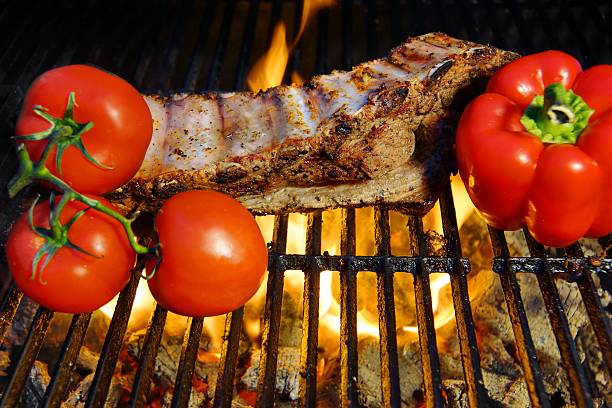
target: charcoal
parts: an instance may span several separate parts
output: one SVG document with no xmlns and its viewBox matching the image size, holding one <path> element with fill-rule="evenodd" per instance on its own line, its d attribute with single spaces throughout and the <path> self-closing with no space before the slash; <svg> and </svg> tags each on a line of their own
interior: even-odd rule
<svg viewBox="0 0 612 408">
<path fill-rule="evenodd" d="M 133 375 L 115 375 L 111 378 L 111 382 L 106 400 L 104 404 L 104 408 L 117 407 L 121 401 L 125 402 L 126 399 L 129 398 L 129 390 L 133 380 Z M 89 389 L 93 380 L 94 374 L 90 374 L 81 381 L 78 385 L 69 395 L 62 405 L 63 408 L 84 407 L 88 395 Z"/>
<path fill-rule="evenodd" d="M 277 359 L 278 357 L 276 376 L 276 391 L 281 399 L 294 401 L 298 399 L 299 386 L 300 349 L 295 347 L 279 347 Z M 261 351 L 257 350 L 252 354 L 250 365 L 240 379 L 239 388 L 249 391 L 256 391 L 259 374 L 259 367 L 261 355 Z"/>
<path fill-rule="evenodd" d="M 39 407 L 45 394 L 46 389 L 50 381 L 47 365 L 44 363 L 39 361 L 35 361 L 30 371 L 26 380 L 26 384 L 21 397 L 21 406 L 25 408 L 34 407 Z"/>
</svg>

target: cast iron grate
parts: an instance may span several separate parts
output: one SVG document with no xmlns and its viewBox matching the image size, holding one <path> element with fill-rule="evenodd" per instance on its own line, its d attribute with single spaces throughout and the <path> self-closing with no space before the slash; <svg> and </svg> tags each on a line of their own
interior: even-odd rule
<svg viewBox="0 0 612 408">
<path fill-rule="evenodd" d="M 26 87 L 36 75 L 53 66 L 79 62 L 93 63 L 117 73 L 144 91 L 243 89 L 247 70 L 268 45 L 274 23 L 284 17 L 292 33 L 299 24 L 302 2 L 270 1 L 219 1 L 100 2 L 84 1 L 76 8 L 68 2 L 4 2 L 0 11 L 0 114 L 2 135 L 0 142 L 0 185 L 5 186 L 17 163 L 10 139 L 16 113 Z M 429 285 L 429 273 L 442 272 L 450 275 L 464 373 L 470 406 L 488 406 L 489 402 L 483 380 L 467 288 L 468 260 L 463 258 L 451 191 L 448 186 L 440 199 L 444 233 L 447 243 L 445 257 L 428 256 L 421 218 L 409 218 L 414 257 L 391 257 L 388 212 L 382 208 L 375 209 L 376 256 L 356 256 L 355 210 L 343 210 L 340 256 L 321 255 L 322 213 L 308 214 L 306 255 L 285 254 L 289 214 L 276 216 L 270 256 L 257 401 L 257 406 L 273 406 L 284 270 L 301 269 L 305 275 L 303 306 L 304 310 L 300 386 L 300 406 L 315 406 L 318 317 L 319 271 L 340 270 L 341 300 L 341 405 L 358 406 L 356 307 L 357 273 L 366 270 L 377 272 L 382 394 L 386 406 L 401 406 L 393 288 L 393 273 L 406 272 L 413 274 L 426 406 L 444 406 L 444 400 Z M 526 53 L 549 48 L 563 49 L 577 56 L 586 65 L 612 62 L 612 44 L 607 23 L 612 7 L 607 3 L 575 1 L 515 2 L 397 1 L 348 1 L 320 13 L 290 59 L 289 69 L 313 75 L 382 55 L 408 35 L 437 31 Z M 550 397 L 546 394 L 516 276 L 519 271 L 536 274 L 571 386 L 574 401 L 578 407 L 592 407 L 594 390 L 578 357 L 555 282 L 556 277 L 577 283 L 605 361 L 612 361 L 611 328 L 596 293 L 590 272 L 599 273 L 604 282 L 612 267 L 609 257 L 596 267 L 585 258 L 577 243 L 561 252 L 563 258 L 547 258 L 543 247 L 527 237 L 531 258 L 511 258 L 502 230 L 489 229 L 495 255 L 494 270 L 499 274 L 514 332 L 518 352 L 533 406 L 551 406 Z M 138 282 L 136 274 L 121 294 L 109 328 L 85 406 L 100 407 L 105 401 L 133 303 Z M 2 406 L 17 405 L 28 374 L 42 344 L 54 312 L 39 307 L 20 356 L 11 368 L 2 396 Z M 75 314 L 43 401 L 43 406 L 60 406 L 91 317 Z M 213 407 L 231 406 L 243 308 L 228 314 Z M 150 386 L 151 376 L 167 312 L 158 305 L 151 318 L 132 391 L 130 406 L 144 406 Z M 187 406 L 203 319 L 189 319 L 176 378 L 172 407 Z M 7 289 L 0 311 L 0 336 L 5 336 L 21 300 L 22 294 L 12 286 Z M 19 203 L 9 201 L 4 190 L 0 195 L 2 243 L 10 224 L 20 210 Z M 611 243 L 610 235 L 600 241 L 604 248 Z"/>
</svg>

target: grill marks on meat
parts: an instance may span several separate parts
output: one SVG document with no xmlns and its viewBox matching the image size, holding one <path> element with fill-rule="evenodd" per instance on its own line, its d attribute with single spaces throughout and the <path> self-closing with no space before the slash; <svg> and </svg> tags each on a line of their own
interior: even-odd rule
<svg viewBox="0 0 612 408">
<path fill-rule="evenodd" d="M 184 190 L 210 188 L 230 194 L 256 213 L 274 213 L 340 206 L 358 206 L 383 203 L 411 208 L 419 214 L 431 207 L 448 176 L 451 166 L 452 130 L 461 109 L 467 100 L 463 94 L 482 84 L 497 68 L 515 58 L 515 54 L 434 33 L 412 38 L 393 50 L 387 58 L 366 62 L 347 72 L 336 71 L 313 79 L 303 86 L 279 86 L 256 94 L 248 92 L 193 94 L 177 94 L 169 97 L 146 96 L 154 121 L 153 138 L 141 169 L 130 183 L 110 195 L 125 211 L 157 209 L 169 196 Z"/>
</svg>

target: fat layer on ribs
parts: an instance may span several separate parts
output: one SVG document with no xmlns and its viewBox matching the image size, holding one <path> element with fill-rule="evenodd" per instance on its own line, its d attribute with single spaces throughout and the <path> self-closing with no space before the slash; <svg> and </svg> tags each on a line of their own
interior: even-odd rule
<svg viewBox="0 0 612 408">
<path fill-rule="evenodd" d="M 278 86 L 261 92 L 187 93 L 164 96 L 150 95 L 145 97 L 154 121 L 152 141 L 140 170 L 128 184 L 109 195 L 125 211 L 151 211 L 160 207 L 164 200 L 179 192 L 194 189 L 213 189 L 233 196 L 254 212 L 260 214 L 349 206 L 384 204 L 422 214 L 431 208 L 448 179 L 453 163 L 453 131 L 461 111 L 475 91 L 482 91 L 485 82 L 494 71 L 517 56 L 513 53 L 450 37 L 438 32 L 411 38 L 391 51 L 388 57 L 363 63 L 348 71 L 337 71 L 316 77 L 303 86 Z"/>
</svg>

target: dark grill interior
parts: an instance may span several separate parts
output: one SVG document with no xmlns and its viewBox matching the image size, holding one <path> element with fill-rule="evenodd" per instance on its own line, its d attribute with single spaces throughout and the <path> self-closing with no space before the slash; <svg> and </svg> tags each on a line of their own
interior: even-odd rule
<svg viewBox="0 0 612 408">
<path fill-rule="evenodd" d="M 5 186 L 17 167 L 11 136 L 20 102 L 29 83 L 47 68 L 72 63 L 91 63 L 121 75 L 142 91 L 244 90 L 247 71 L 268 46 L 274 24 L 284 18 L 290 39 L 299 24 L 302 4 L 282 1 L 189 1 L 131 2 L 4 2 L 0 13 L 0 185 Z M 274 405 L 281 306 L 285 269 L 303 269 L 305 276 L 303 305 L 304 311 L 299 406 L 315 406 L 320 270 L 340 271 L 341 343 L 340 391 L 342 406 L 358 406 L 357 314 L 357 274 L 361 271 L 377 272 L 382 397 L 386 406 L 401 406 L 394 298 L 394 273 L 413 273 L 426 407 L 445 405 L 429 286 L 429 273 L 442 272 L 450 275 L 465 380 L 470 406 L 492 406 L 484 386 L 466 278 L 470 270 L 470 261 L 463 257 L 450 185 L 440 199 L 447 254 L 439 258 L 427 253 L 421 218 L 410 217 L 412 256 L 391 256 L 388 210 L 375 209 L 376 256 L 356 256 L 355 210 L 344 210 L 340 256 L 321 255 L 322 213 L 308 214 L 306 255 L 286 254 L 288 215 L 276 216 L 270 255 L 257 400 L 258 407 Z M 612 38 L 609 31 L 610 3 L 577 1 L 512 2 L 396 1 L 345 1 L 335 7 L 321 11 L 308 28 L 289 61 L 285 79 L 295 70 L 306 77 L 336 69 L 346 69 L 357 63 L 383 55 L 408 36 L 435 31 L 524 53 L 554 48 L 576 55 L 585 66 L 612 62 Z M 578 355 L 554 279 L 562 279 L 577 283 L 605 361 L 612 362 L 612 346 L 609 322 L 595 289 L 591 273 L 600 274 L 603 286 L 609 285 L 610 253 L 597 265 L 585 257 L 578 243 L 558 252 L 555 258 L 547 258 L 545 249 L 526 234 L 531 258 L 511 258 L 503 231 L 489 229 L 495 255 L 494 270 L 499 274 L 514 332 L 516 347 L 533 406 L 555 406 L 544 386 L 516 275 L 520 272 L 536 274 L 568 378 L 574 403 L 580 407 L 594 406 L 593 398 L 600 395 Z M 138 282 L 136 274 L 121 294 L 107 336 L 85 406 L 103 406 L 128 322 Z M 1 406 L 14 406 L 19 402 L 28 374 L 41 346 L 54 312 L 39 308 L 20 356 L 13 363 L 4 384 Z M 44 406 L 59 406 L 65 395 L 91 315 L 74 316 L 56 367 L 49 367 L 52 379 L 44 397 Z M 213 406 L 231 406 L 243 314 L 243 308 L 228 314 Z M 156 307 L 142 348 L 129 406 L 144 406 L 150 389 L 151 376 L 167 313 L 162 307 Z M 176 376 L 172 407 L 187 406 L 203 319 L 189 319 Z M 12 322 L 22 296 L 18 289 L 8 286 L 0 311 L 0 334 L 3 338 Z M 4 187 L 0 195 L 2 243 L 10 225 L 22 208 L 18 201 L 8 201 Z M 610 236 L 600 240 L 601 246 L 610 248 Z M 2 251 L 2 269 L 7 269 Z"/>
</svg>

